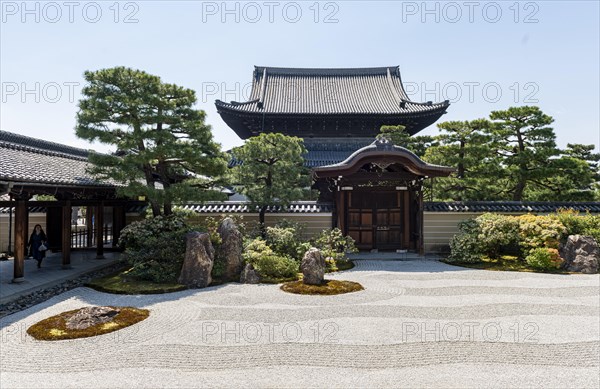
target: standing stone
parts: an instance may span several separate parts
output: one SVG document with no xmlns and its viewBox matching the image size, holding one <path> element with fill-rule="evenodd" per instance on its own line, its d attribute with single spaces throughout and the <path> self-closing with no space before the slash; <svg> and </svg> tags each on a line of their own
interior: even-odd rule
<svg viewBox="0 0 600 389">
<path fill-rule="evenodd" d="M 218 229 L 218 232 L 221 237 L 222 241 L 221 245 L 218 247 L 216 255 L 216 260 L 223 263 L 224 270 L 223 273 L 223 281 L 237 281 L 240 277 L 243 266 L 242 252 L 243 248 L 243 238 L 241 233 L 231 218 L 227 216 L 221 223 Z"/>
<path fill-rule="evenodd" d="M 560 256 L 564 259 L 563 268 L 569 271 L 591 274 L 597 273 L 599 269 L 600 251 L 598 244 L 593 237 L 578 235 L 569 235 L 566 244 L 560 248 Z"/>
<path fill-rule="evenodd" d="M 186 250 L 184 262 L 181 271 L 178 282 L 190 288 L 203 288 L 207 286 L 211 283 L 211 272 L 213 267 L 214 255 L 214 249 L 211 243 L 209 233 L 191 232 L 186 235 Z"/>
<path fill-rule="evenodd" d="M 65 324 L 68 329 L 73 330 L 82 330 L 93 326 L 111 321 L 120 312 L 119 308 L 104 306 L 96 306 L 92 307 L 88 307 L 82 308 L 75 312 L 67 319 Z"/>
<path fill-rule="evenodd" d="M 246 264 L 246 265 L 241 273 L 240 278 L 240 283 L 251 284 L 258 284 L 260 281 L 260 277 L 257 272 L 253 267 L 251 263 Z"/>
<path fill-rule="evenodd" d="M 320 285 L 324 283 L 324 279 L 325 269 L 326 265 L 324 257 L 318 249 L 313 247 L 308 250 L 305 254 L 302 261 L 301 265 L 301 269 L 303 274 L 303 283 L 310 285 Z"/>
</svg>

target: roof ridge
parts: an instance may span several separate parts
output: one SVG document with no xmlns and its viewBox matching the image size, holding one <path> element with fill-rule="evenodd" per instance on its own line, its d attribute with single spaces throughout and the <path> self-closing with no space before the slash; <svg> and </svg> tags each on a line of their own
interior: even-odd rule
<svg viewBox="0 0 600 389">
<path fill-rule="evenodd" d="M 11 132 L 0 130 L 0 141 L 4 144 L 11 144 L 26 147 L 33 150 L 37 150 L 47 152 L 53 152 L 67 156 L 87 159 L 89 154 L 89 150 L 84 149 L 58 143 Z"/>
<path fill-rule="evenodd" d="M 482 213 L 486 212 L 525 213 L 533 212 L 538 213 L 556 212 L 560 209 L 572 209 L 581 212 L 587 212 L 600 213 L 600 202 L 596 201 L 579 202 L 567 201 L 498 201 L 488 200 L 486 201 L 444 201 L 424 202 L 424 207 L 426 211 L 433 212 L 465 212 Z"/>
<path fill-rule="evenodd" d="M 369 75 L 386 75 L 388 70 L 389 69 L 393 69 L 393 73 L 399 73 L 399 65 L 382 67 L 367 67 L 345 68 L 303 68 L 279 67 L 259 66 L 255 65 L 255 71 L 260 74 L 266 69 L 268 74 L 275 75 L 337 75 L 341 76 L 362 75 L 368 74 Z"/>
<path fill-rule="evenodd" d="M 4 140 L 0 139 L 0 147 L 9 148 L 16 150 L 34 153 L 51 156 L 55 156 L 65 158 L 82 161 L 88 161 L 88 157 L 81 156 L 67 153 L 39 148 L 21 144 L 9 142 Z"/>
</svg>

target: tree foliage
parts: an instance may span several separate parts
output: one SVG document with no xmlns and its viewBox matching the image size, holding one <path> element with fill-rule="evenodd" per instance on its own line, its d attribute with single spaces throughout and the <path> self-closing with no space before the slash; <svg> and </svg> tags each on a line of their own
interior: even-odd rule
<svg viewBox="0 0 600 389">
<path fill-rule="evenodd" d="M 433 146 L 437 145 L 436 138 L 432 136 L 412 136 L 405 130 L 405 126 L 399 125 L 393 126 L 389 125 L 385 125 L 380 128 L 380 133 L 377 138 L 385 137 L 390 140 L 395 145 L 403 147 L 411 151 L 420 157 L 424 156 L 427 149 Z"/>
<path fill-rule="evenodd" d="M 102 178 L 125 185 L 119 190 L 122 195 L 134 197 L 143 196 L 150 201 L 154 216 L 172 214 L 172 205 L 174 201 L 201 200 L 220 197 L 213 189 L 225 171 L 226 161 L 219 145 L 213 141 L 211 129 L 205 122 L 205 113 L 193 107 L 196 102 L 195 91 L 172 84 L 163 83 L 160 78 L 142 71 L 123 67 L 117 67 L 95 71 L 87 71 L 83 74 L 87 84 L 83 89 L 77 116 L 76 134 L 80 138 L 116 146 L 117 152 L 111 155 L 92 153 L 89 160 L 94 165 L 90 172 Z"/>
<path fill-rule="evenodd" d="M 447 178 L 437 178 L 430 182 L 433 198 L 437 200 L 473 201 L 494 200 L 534 201 L 590 201 L 598 198 L 600 174 L 599 168 L 600 154 L 594 153 L 594 145 L 569 144 L 563 151 L 556 146 L 554 129 L 550 126 L 553 122 L 553 118 L 545 114 L 537 107 L 524 106 L 491 113 L 489 119 L 444 122 L 438 125 L 440 131 L 423 156 L 424 161 L 456 168 L 456 173 Z M 409 147 L 411 142 L 404 141 Z"/>
<path fill-rule="evenodd" d="M 499 198 L 498 181 L 501 176 L 499 156 L 490 151 L 492 138 L 486 131 L 491 125 L 490 121 L 483 119 L 469 121 L 452 121 L 439 124 L 441 134 L 436 137 L 439 144 L 428 149 L 424 156 L 425 160 L 431 163 L 455 167 L 457 172 L 450 177 L 436 179 L 433 196 L 438 199 L 458 201 L 467 200 L 493 200 Z"/>
<path fill-rule="evenodd" d="M 490 132 L 494 139 L 497 146 L 497 153 L 501 156 L 503 165 L 510 180 L 509 181 L 506 190 L 515 202 L 525 200 L 527 192 L 534 192 L 540 188 L 551 189 L 545 182 L 558 168 L 551 159 L 558 156 L 560 152 L 556 145 L 554 130 L 550 125 L 554 122 L 553 118 L 543 113 L 540 108 L 533 106 L 525 106 L 521 107 L 512 107 L 503 111 L 494 111 L 490 114 L 490 118 L 493 122 Z"/>
<path fill-rule="evenodd" d="M 236 183 L 240 185 L 239 191 L 247 197 L 252 206 L 259 206 L 259 222 L 264 236 L 265 214 L 268 206 L 273 205 L 287 206 L 292 201 L 301 199 L 304 193 L 303 188 L 310 186 L 308 170 L 304 166 L 304 155 L 306 151 L 301 138 L 287 136 L 279 133 L 264 133 L 246 140 L 245 145 L 232 149 L 232 155 L 241 162 L 233 168 L 233 176 Z"/>
</svg>

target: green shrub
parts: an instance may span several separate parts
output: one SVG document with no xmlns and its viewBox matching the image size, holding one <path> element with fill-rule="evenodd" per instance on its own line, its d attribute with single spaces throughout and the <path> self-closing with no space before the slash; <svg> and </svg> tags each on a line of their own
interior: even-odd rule
<svg viewBox="0 0 600 389">
<path fill-rule="evenodd" d="M 455 263 L 476 263 L 482 261 L 483 251 L 478 238 L 479 226 L 478 222 L 474 219 L 467 219 L 469 220 L 464 220 L 459 223 L 459 234 L 453 236 L 450 242 L 451 255 L 447 259 L 448 262 Z"/>
<path fill-rule="evenodd" d="M 528 265 L 532 268 L 538 270 L 546 271 L 550 270 L 554 270 L 558 268 L 562 262 L 557 250 L 552 248 L 540 247 L 531 250 L 525 259 Z"/>
<path fill-rule="evenodd" d="M 537 216 L 530 214 L 522 215 L 517 218 L 519 223 L 519 244 L 524 255 L 527 255 L 532 249 L 544 247 L 557 249 L 561 238 L 566 233 L 566 229 L 559 219 L 556 215 L 541 216 Z"/>
<path fill-rule="evenodd" d="M 517 245 L 519 240 L 519 223 L 514 217 L 491 213 L 486 213 L 476 218 L 477 228 L 478 251 L 485 254 L 491 258 L 496 258 L 509 247 Z"/>
<path fill-rule="evenodd" d="M 183 229 L 187 227 L 183 217 L 175 215 L 171 215 L 169 216 L 159 216 L 131 223 L 121 230 L 118 244 L 120 248 L 125 248 L 135 250 L 148 246 L 147 243 L 149 239 L 165 232 L 173 232 Z"/>
<path fill-rule="evenodd" d="M 293 258 L 300 263 L 305 253 L 311 246 L 309 242 L 303 242 L 303 237 L 305 229 L 305 224 L 285 219 L 280 219 L 274 227 L 267 227 L 266 232 L 266 239 L 267 243 L 277 254 Z"/>
<path fill-rule="evenodd" d="M 309 242 L 302 242 L 297 246 L 296 250 L 297 254 L 295 258 L 296 258 L 299 263 L 301 262 L 306 252 L 312 247 L 313 247 L 311 243 Z"/>
<path fill-rule="evenodd" d="M 123 255 L 124 259 L 133 267 L 128 274 L 133 277 L 138 279 L 161 283 L 166 282 L 175 282 L 182 266 L 185 254 L 185 235 L 188 230 L 183 228 L 177 231 L 168 231 L 158 233 L 145 239 L 144 243 L 137 248 L 127 247 Z"/>
<path fill-rule="evenodd" d="M 211 277 L 214 279 L 221 279 L 225 271 L 225 263 L 224 261 L 220 261 L 215 259 L 213 263 L 213 267 L 211 273 Z"/>
<path fill-rule="evenodd" d="M 301 243 L 296 231 L 292 228 L 274 227 L 266 227 L 266 241 L 268 245 L 276 254 L 293 258 L 298 262 L 302 259 L 299 255 L 299 247 Z"/>
<path fill-rule="evenodd" d="M 589 236 L 593 237 L 596 241 L 596 242 L 600 242 L 600 227 L 596 228 L 590 228 L 586 229 L 583 235 Z M 598 217 L 599 218 L 600 220 L 600 217 Z"/>
<path fill-rule="evenodd" d="M 338 260 L 345 259 L 347 253 L 359 252 L 356 248 L 354 239 L 349 236 L 344 236 L 339 228 L 335 228 L 330 230 L 323 230 L 319 236 L 315 241 L 315 247 L 319 249 L 325 258 L 332 258 L 337 261 Z"/>
<path fill-rule="evenodd" d="M 450 242 L 451 253 L 446 261 L 451 262 L 475 263 L 480 262 L 485 255 L 493 259 L 498 258 L 501 254 L 520 254 L 521 261 L 525 257 L 526 262 L 531 250 L 542 249 L 530 260 L 536 263 L 545 249 L 557 249 L 561 240 L 564 241 L 568 235 L 578 234 L 591 236 L 597 239 L 600 238 L 600 216 L 591 215 L 579 216 L 577 212 L 569 211 L 561 211 L 556 214 L 544 216 L 537 216 L 532 214 L 522 215 L 518 217 L 487 213 L 473 219 L 462 221 L 459 225 L 460 233 L 454 236 Z M 515 253 L 517 247 L 521 250 Z M 544 268 L 542 264 L 538 268 Z"/>
<path fill-rule="evenodd" d="M 566 229 L 562 237 L 563 242 L 570 235 L 580 235 L 593 236 L 598 242 L 600 237 L 600 215 L 589 215 L 591 214 L 580 215 L 579 212 L 568 209 L 569 210 L 559 210 L 557 213 L 558 220 L 564 225 Z"/>
<path fill-rule="evenodd" d="M 278 221 L 275 226 L 275 227 L 284 228 L 292 228 L 295 232 L 295 234 L 299 240 L 301 240 L 305 232 L 306 228 L 306 224 L 304 223 L 298 222 L 284 218 L 279 220 Z"/>
<path fill-rule="evenodd" d="M 326 271 L 329 272 L 334 272 L 338 270 L 337 263 L 335 259 L 331 257 L 327 257 L 325 261 L 326 263 Z"/>
<path fill-rule="evenodd" d="M 291 278 L 296 276 L 299 270 L 298 263 L 293 259 L 289 257 L 276 254 L 267 244 L 264 240 L 258 238 L 251 241 L 246 247 L 242 255 L 245 262 L 251 264 L 261 277 L 266 278 L 274 279 Z"/>
</svg>

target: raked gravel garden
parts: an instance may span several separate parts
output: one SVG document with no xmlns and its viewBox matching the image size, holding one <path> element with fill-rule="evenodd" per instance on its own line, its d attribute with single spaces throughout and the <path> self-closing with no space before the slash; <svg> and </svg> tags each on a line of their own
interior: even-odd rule
<svg viewBox="0 0 600 389">
<path fill-rule="evenodd" d="M 231 283 L 158 295 L 112 295 L 81 286 L 2 319 L 1 370 L 0 385 L 4 388 L 88 388 L 157 387 L 207 387 L 544 387 L 597 388 L 600 384 L 600 278 L 598 274 L 586 275 L 488 271 L 453 266 L 433 260 L 395 261 L 357 260 L 354 269 L 328 274 L 326 278 L 359 282 L 365 290 L 336 296 L 308 296 L 286 293 L 273 283 L 252 285 Z M 130 306 L 150 310 L 150 316 L 141 322 L 118 331 L 90 338 L 39 342 L 25 333 L 29 326 L 47 317 L 89 305 Z"/>
</svg>

